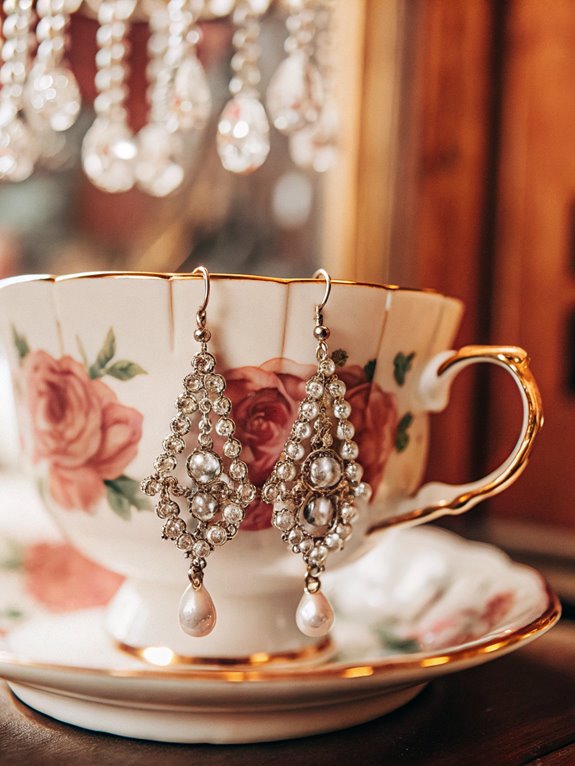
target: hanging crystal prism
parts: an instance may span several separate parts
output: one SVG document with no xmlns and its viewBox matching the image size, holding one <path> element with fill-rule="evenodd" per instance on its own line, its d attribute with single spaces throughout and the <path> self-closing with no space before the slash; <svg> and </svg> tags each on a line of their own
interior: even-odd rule
<svg viewBox="0 0 575 766">
<path fill-rule="evenodd" d="M 82 160 L 84 171 L 96 187 L 108 192 L 115 193 L 129 190 L 134 185 L 137 149 L 133 134 L 128 124 L 127 111 L 125 107 L 127 68 L 125 62 L 128 46 L 126 38 L 129 26 L 129 20 L 136 6 L 136 0 L 102 0 L 98 7 L 98 18 L 99 26 L 97 34 L 98 51 L 96 57 L 97 70 L 95 82 L 98 93 L 94 103 L 96 119 L 85 135 L 82 146 Z"/>
<path fill-rule="evenodd" d="M 183 630 L 194 637 L 210 633 L 216 622 L 216 611 L 212 600 L 203 583 L 206 560 L 210 553 L 236 536 L 248 505 L 255 498 L 256 488 L 249 482 L 247 464 L 240 459 L 242 445 L 234 435 L 235 424 L 231 416 L 231 400 L 225 395 L 226 379 L 216 371 L 216 359 L 206 348 L 211 335 L 205 326 L 205 311 L 199 310 L 197 317 L 198 327 L 193 336 L 202 346 L 192 359 L 192 371 L 184 379 L 184 389 L 176 403 L 177 413 L 171 422 L 171 432 L 163 442 L 163 450 L 154 463 L 154 473 L 142 482 L 142 492 L 157 497 L 156 513 L 164 521 L 163 537 L 174 541 L 178 549 L 192 560 L 188 575 L 190 583 L 180 602 L 180 623 Z M 188 479 L 183 483 L 174 475 L 184 454 Z M 212 435 L 214 431 L 223 442 L 220 455 L 216 449 Z M 198 433 L 194 441 L 192 434 L 194 417 L 198 418 Z"/>
<path fill-rule="evenodd" d="M 318 119 L 324 100 L 322 79 L 314 59 L 315 13 L 313 0 L 287 0 L 291 11 L 286 21 L 286 25 L 289 33 L 284 46 L 287 56 L 278 67 L 269 83 L 266 96 L 266 105 L 274 126 L 281 132 L 288 135 L 313 123 Z"/>
<path fill-rule="evenodd" d="M 296 614 L 296 622 L 303 633 L 310 636 L 325 635 L 331 628 L 334 618 L 333 610 L 321 589 L 320 578 L 330 552 L 340 550 L 351 537 L 353 523 L 358 518 L 357 499 L 369 500 L 371 493 L 369 485 L 361 481 L 363 470 L 358 459 L 358 444 L 353 440 L 354 427 L 350 420 L 351 406 L 345 399 L 346 386 L 337 375 L 335 362 L 329 357 L 326 340 L 329 332 L 318 309 L 314 335 L 319 341 L 316 354 L 318 364 L 316 373 L 306 382 L 306 395 L 299 407 L 299 412 L 279 459 L 262 490 L 262 498 L 273 505 L 273 523 L 294 553 L 301 554 L 306 565 L 305 591 Z"/>
<path fill-rule="evenodd" d="M 220 159 L 224 168 L 229 171 L 240 174 L 248 174 L 259 168 L 266 160 L 270 147 L 268 119 L 257 90 L 260 79 L 258 63 L 260 52 L 258 41 L 260 30 L 259 14 L 265 5 L 257 0 L 238 0 L 233 15 L 233 20 L 236 27 L 233 40 L 235 51 L 231 64 L 234 74 L 228 86 L 232 97 L 223 108 L 218 124 L 217 147 Z"/>
<path fill-rule="evenodd" d="M 28 121 L 40 131 L 48 128 L 54 131 L 65 131 L 74 124 L 79 114 L 81 106 L 80 91 L 74 74 L 64 63 L 67 29 L 71 13 L 77 10 L 81 0 L 38 0 L 37 9 L 39 20 L 36 29 L 38 44 L 35 62 L 29 74 L 25 90 L 25 110 Z"/>
<path fill-rule="evenodd" d="M 332 167 L 337 157 L 339 133 L 339 112 L 334 93 L 334 82 L 332 61 L 333 53 L 332 25 L 333 15 L 331 8 L 332 0 L 317 0 L 315 16 L 315 33 L 314 38 L 315 56 L 324 94 L 319 115 L 314 122 L 290 133 L 289 138 L 290 155 L 294 163 L 303 169 L 325 172 Z"/>
<path fill-rule="evenodd" d="M 12 181 L 22 181 L 29 177 L 33 171 L 35 162 L 38 156 L 38 148 L 35 136 L 20 115 L 23 102 L 24 86 L 29 68 L 31 37 L 30 32 L 34 14 L 32 0 L 3 0 L 4 20 L 2 28 L 4 39 L 1 53 L 0 80 L 2 87 L 0 94 L 0 178 Z"/>
</svg>

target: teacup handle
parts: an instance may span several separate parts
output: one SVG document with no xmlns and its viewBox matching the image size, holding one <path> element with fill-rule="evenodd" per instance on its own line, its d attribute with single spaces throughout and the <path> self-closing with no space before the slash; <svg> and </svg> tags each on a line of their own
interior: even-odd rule
<svg viewBox="0 0 575 766">
<path fill-rule="evenodd" d="M 399 524 L 419 524 L 447 514 L 454 515 L 464 513 L 482 500 L 499 493 L 515 481 L 525 468 L 536 436 L 543 423 L 543 413 L 540 393 L 530 368 L 527 352 L 518 347 L 472 345 L 463 347 L 459 350 L 440 353 L 430 360 L 421 374 L 419 396 L 424 411 L 441 412 L 448 404 L 451 383 L 460 371 L 473 364 L 485 362 L 500 366 L 512 376 L 520 392 L 523 408 L 523 418 L 520 433 L 515 446 L 508 458 L 495 470 L 481 479 L 467 484 L 455 485 L 435 482 L 424 484 L 415 496 L 402 500 L 393 515 L 378 521 L 372 531 Z"/>
</svg>

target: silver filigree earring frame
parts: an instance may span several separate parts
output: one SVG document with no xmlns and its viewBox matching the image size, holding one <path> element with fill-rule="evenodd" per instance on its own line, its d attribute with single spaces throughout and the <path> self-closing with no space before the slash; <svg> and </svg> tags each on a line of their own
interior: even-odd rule
<svg viewBox="0 0 575 766">
<path fill-rule="evenodd" d="M 331 278 L 323 268 L 313 275 L 325 279 L 326 287 L 322 302 L 315 307 L 314 337 L 318 342 L 316 351 L 317 371 L 306 383 L 306 395 L 299 407 L 299 413 L 278 461 L 262 490 L 263 500 L 274 504 L 273 523 L 293 552 L 302 556 L 306 566 L 305 589 L 296 613 L 296 622 L 303 634 L 313 637 L 326 635 L 334 623 L 334 612 L 326 596 L 322 593 L 320 576 L 324 572 L 327 558 L 331 551 L 340 550 L 352 535 L 352 526 L 358 517 L 356 498 L 370 499 L 371 491 L 369 485 L 361 481 L 363 470 L 358 460 L 358 444 L 353 440 L 354 426 L 350 420 L 351 406 L 345 399 L 346 385 L 336 374 L 336 365 L 329 355 L 327 340 L 331 332 L 323 322 L 323 309 L 330 295 Z"/>
<path fill-rule="evenodd" d="M 200 274 L 204 281 L 205 290 L 203 303 L 197 311 L 194 338 L 200 345 L 200 350 L 192 357 L 192 370 L 184 379 L 184 389 L 176 403 L 177 413 L 171 422 L 171 432 L 163 442 L 163 450 L 154 463 L 154 473 L 142 481 L 142 491 L 148 495 L 157 497 L 156 514 L 164 521 L 163 538 L 173 540 L 178 548 L 191 560 L 188 576 L 190 583 L 180 600 L 179 617 L 181 628 L 190 635 L 200 637 L 210 633 L 216 624 L 216 612 L 212 598 L 203 584 L 206 560 L 213 551 L 235 537 L 245 514 L 245 509 L 255 497 L 256 488 L 249 482 L 247 464 L 240 459 L 242 445 L 234 435 L 235 425 L 231 417 L 231 400 L 225 396 L 226 380 L 216 369 L 216 358 L 207 350 L 211 335 L 206 326 L 206 312 L 210 291 L 210 279 L 207 269 L 201 265 L 192 274 Z M 185 438 L 192 432 L 192 419 L 199 415 L 197 440 L 191 449 Z M 175 474 L 181 455 L 186 455 L 185 465 L 188 478 L 182 483 Z M 212 435 L 214 431 L 224 441 L 219 455 Z M 211 417 L 215 415 L 215 427 Z"/>
</svg>

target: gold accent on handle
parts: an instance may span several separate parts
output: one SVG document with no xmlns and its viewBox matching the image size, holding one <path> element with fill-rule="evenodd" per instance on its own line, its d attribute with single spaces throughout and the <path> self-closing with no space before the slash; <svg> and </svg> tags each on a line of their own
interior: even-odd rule
<svg viewBox="0 0 575 766">
<path fill-rule="evenodd" d="M 469 345 L 461 348 L 439 366 L 437 374 L 440 377 L 470 362 L 491 362 L 503 367 L 510 373 L 523 394 L 527 410 L 523 412 L 524 421 L 523 432 L 520 442 L 513 448 L 514 457 L 503 470 L 497 469 L 488 476 L 483 484 L 480 479 L 465 492 L 460 492 L 451 499 L 446 499 L 380 520 L 370 529 L 370 533 L 400 524 L 419 524 L 444 515 L 457 515 L 465 512 L 482 500 L 497 494 L 513 483 L 525 469 L 534 444 L 534 440 L 543 424 L 543 408 L 539 390 L 530 368 L 527 352 L 520 347 Z M 459 489 L 459 485 L 452 485 L 453 490 Z"/>
</svg>

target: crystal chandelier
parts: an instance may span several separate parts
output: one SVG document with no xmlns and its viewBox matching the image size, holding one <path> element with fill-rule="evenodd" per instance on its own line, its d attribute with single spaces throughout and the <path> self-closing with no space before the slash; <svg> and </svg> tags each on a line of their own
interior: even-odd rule
<svg viewBox="0 0 575 766">
<path fill-rule="evenodd" d="M 205 130 L 212 115 L 212 98 L 206 74 L 197 52 L 203 22 L 228 14 L 234 27 L 229 98 L 217 121 L 216 147 L 223 167 L 234 174 L 248 174 L 258 169 L 269 155 L 271 126 L 288 137 L 291 157 L 298 166 L 323 171 L 333 162 L 337 135 L 337 115 L 331 89 L 330 50 L 331 0 L 282 0 L 286 15 L 285 55 L 263 94 L 260 87 L 260 36 L 262 16 L 268 11 L 269 0 L 88 0 L 87 11 L 96 16 L 98 22 L 95 84 L 94 119 L 82 142 L 82 168 L 94 186 L 111 193 L 123 192 L 135 187 L 156 197 L 168 196 L 183 185 L 187 171 L 186 139 Z M 0 71 L 0 180 L 22 181 L 31 175 L 49 136 L 67 131 L 76 122 L 82 107 L 80 89 L 66 59 L 71 14 L 79 12 L 80 0 L 11 0 L 5 0 Z M 131 130 L 127 105 L 129 53 L 127 37 L 131 21 L 137 20 L 148 23 L 147 122 L 136 134 Z"/>
</svg>

